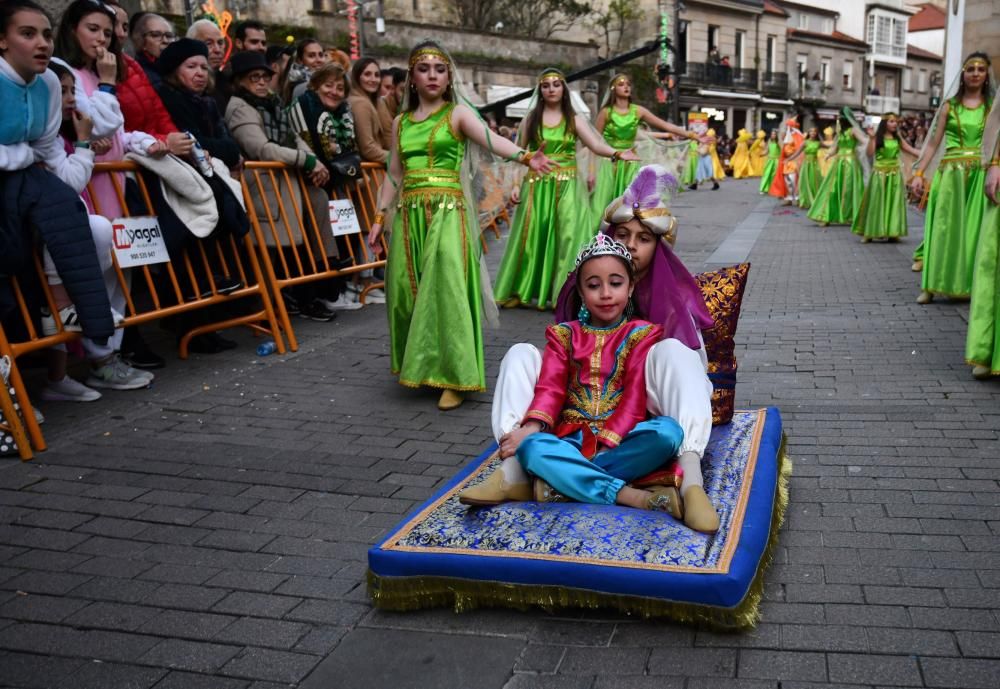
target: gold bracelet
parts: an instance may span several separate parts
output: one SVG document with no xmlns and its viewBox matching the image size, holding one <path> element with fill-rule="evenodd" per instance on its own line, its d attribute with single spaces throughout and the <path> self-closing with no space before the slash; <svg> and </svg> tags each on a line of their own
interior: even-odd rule
<svg viewBox="0 0 1000 689">
<path fill-rule="evenodd" d="M 524 165 L 528 166 L 531 160 L 537 152 L 524 150 L 520 158 L 519 162 Z"/>
<path fill-rule="evenodd" d="M 1000 157 L 996 158 L 994 158 L 990 160 L 988 165 L 986 166 L 989 167 L 1000 166 Z"/>
<path fill-rule="evenodd" d="M 688 130 L 685 134 L 687 139 L 694 140 L 698 138 L 698 134 L 696 132 Z"/>
<path fill-rule="evenodd" d="M 620 160 L 621 156 L 621 152 L 617 150 L 615 150 L 610 157 L 611 162 L 617 162 Z"/>
<path fill-rule="evenodd" d="M 380 225 L 384 224 L 385 218 L 385 211 L 380 210 L 375 213 L 373 220 L 373 224 L 377 224 Z"/>
<path fill-rule="evenodd" d="M 924 175 L 924 171 L 919 169 L 913 172 L 913 176 L 916 177 L 922 178 Z"/>
</svg>

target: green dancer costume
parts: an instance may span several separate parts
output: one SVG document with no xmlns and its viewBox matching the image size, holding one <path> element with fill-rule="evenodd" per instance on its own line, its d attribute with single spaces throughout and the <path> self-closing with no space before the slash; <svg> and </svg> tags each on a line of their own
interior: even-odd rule
<svg viewBox="0 0 1000 689">
<path fill-rule="evenodd" d="M 984 177 L 980 156 L 984 124 L 990 103 L 984 103 L 978 108 L 970 110 L 962 106 L 958 98 L 950 100 L 945 132 L 945 151 L 932 180 L 926 208 L 924 238 L 922 245 L 924 265 L 921 277 L 921 289 L 929 293 L 962 298 L 970 295 L 976 252 L 986 201 L 983 191 Z"/>
<path fill-rule="evenodd" d="M 798 205 L 803 208 L 809 208 L 816 197 L 822 180 L 817 154 L 821 147 L 821 141 L 809 139 L 804 142 L 804 159 L 799 171 L 798 182 Z"/>
<path fill-rule="evenodd" d="M 837 154 L 813 201 L 808 214 L 809 218 L 819 223 L 838 225 L 851 225 L 860 207 L 864 189 L 864 174 L 860 163 L 855 155 L 856 141 L 851 130 L 846 130 L 840 134 L 837 140 Z"/>
<path fill-rule="evenodd" d="M 872 173 L 863 196 L 860 209 L 852 225 L 852 233 L 868 239 L 907 237 L 906 198 L 899 160 L 900 144 L 898 139 L 884 138 L 883 148 L 877 149 Z"/>
<path fill-rule="evenodd" d="M 485 390 L 480 272 L 479 227 L 475 209 L 467 202 L 459 175 L 466 144 L 450 125 L 455 104 L 450 102 L 421 122 L 414 121 L 412 112 L 404 113 L 399 122 L 398 133 L 404 176 L 391 234 L 386 278 L 392 370 L 399 375 L 399 383 L 410 387 L 425 386 L 463 391 Z"/>
<path fill-rule="evenodd" d="M 554 127 L 539 125 L 541 138 L 545 145 L 545 154 L 559 166 L 544 176 L 530 171 L 522 183 L 520 201 L 514 216 L 510 235 L 495 284 L 495 297 L 499 304 L 515 298 L 524 304 L 536 304 L 539 309 L 552 309 L 568 273 L 572 270 L 577 253 L 592 237 L 595 225 L 579 185 L 576 164 L 576 137 L 567 131 L 567 123 L 563 121 Z M 528 144 L 529 150 L 537 150 L 539 146 L 536 141 Z"/>
<path fill-rule="evenodd" d="M 993 375 L 1000 375 L 1000 332 L 997 327 L 1000 322 L 1000 206 L 987 201 L 975 261 L 975 270 L 972 289 L 969 322 L 966 347 L 966 361 L 972 365 L 988 367 Z M 983 196 L 981 187 L 979 193 Z"/>
<path fill-rule="evenodd" d="M 777 141 L 772 140 L 768 142 L 767 157 L 763 171 L 759 189 L 761 194 L 767 194 L 777 172 L 777 168 L 780 155 L 780 146 Z"/>
<path fill-rule="evenodd" d="M 637 173 L 643 163 L 638 161 L 627 161 L 602 159 L 599 164 L 591 202 L 592 217 L 599 218 L 611 201 L 622 195 Z M 634 147 L 640 123 L 639 110 L 637 104 L 631 104 L 627 113 L 623 114 L 617 111 L 612 105 L 608 105 L 608 117 L 602 134 L 605 141 L 618 151 L 628 150 Z"/>
<path fill-rule="evenodd" d="M 696 183 L 696 173 L 698 158 L 698 153 L 699 141 L 693 140 L 689 143 L 689 147 L 681 182 L 682 187 Z"/>
<path fill-rule="evenodd" d="M 988 369 L 992 376 L 1000 375 L 1000 314 L 1000 206 L 991 200 L 987 200 L 976 254 L 966 349 L 966 360 L 978 368 Z M 995 101 L 986 130 L 995 141 L 985 140 L 983 150 L 984 167 L 988 170 L 1000 165 L 1000 101 Z M 980 378 L 984 377 L 985 370 L 974 371 L 973 375 Z"/>
</svg>

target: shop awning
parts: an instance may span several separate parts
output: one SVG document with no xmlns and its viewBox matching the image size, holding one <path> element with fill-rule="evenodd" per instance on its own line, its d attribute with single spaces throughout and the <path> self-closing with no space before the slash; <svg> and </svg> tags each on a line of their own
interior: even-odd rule
<svg viewBox="0 0 1000 689">
<path fill-rule="evenodd" d="M 761 97 L 759 94 L 740 92 L 721 91 L 705 89 L 699 89 L 698 94 L 702 96 L 721 98 L 740 99 L 745 100 L 760 101 Z"/>
<path fill-rule="evenodd" d="M 491 103 L 530 90 L 524 87 L 497 85 L 488 85 L 487 90 L 487 101 Z M 505 113 L 508 118 L 521 119 L 527 115 L 531 97 L 527 97 L 522 100 L 506 106 Z M 590 110 L 579 93 L 571 88 L 570 93 L 571 102 L 575 112 L 589 118 L 591 117 Z"/>
<path fill-rule="evenodd" d="M 765 97 L 761 99 L 761 103 L 769 105 L 780 105 L 789 106 L 794 105 L 793 101 L 786 99 L 773 99 Z"/>
</svg>

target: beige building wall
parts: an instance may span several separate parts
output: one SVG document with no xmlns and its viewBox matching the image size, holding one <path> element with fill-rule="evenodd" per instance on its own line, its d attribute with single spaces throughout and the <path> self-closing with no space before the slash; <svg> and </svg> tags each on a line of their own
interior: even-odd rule
<svg viewBox="0 0 1000 689">
<path fill-rule="evenodd" d="M 995 73 L 1000 67 L 1000 0 L 963 0 L 965 4 L 965 19 L 963 37 L 963 56 L 978 49 L 989 53 Z"/>
</svg>

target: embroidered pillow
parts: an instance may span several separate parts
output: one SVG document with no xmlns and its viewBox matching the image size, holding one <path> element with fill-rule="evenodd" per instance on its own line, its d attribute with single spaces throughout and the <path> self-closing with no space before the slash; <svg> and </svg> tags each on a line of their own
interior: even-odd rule
<svg viewBox="0 0 1000 689">
<path fill-rule="evenodd" d="M 726 424 L 733 418 L 737 366 L 734 337 L 736 333 L 742 300 L 750 267 L 749 262 L 694 275 L 716 325 L 712 329 L 703 331 L 708 364 L 709 377 L 715 387 L 712 396 L 713 425 Z"/>
</svg>

